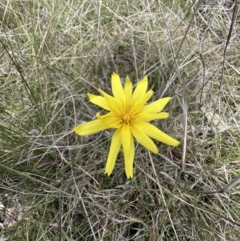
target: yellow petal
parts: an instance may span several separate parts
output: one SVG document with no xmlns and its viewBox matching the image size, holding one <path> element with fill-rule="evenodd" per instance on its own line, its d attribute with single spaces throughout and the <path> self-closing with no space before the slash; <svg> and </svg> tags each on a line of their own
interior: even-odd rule
<svg viewBox="0 0 240 241">
<path fill-rule="evenodd" d="M 126 81 L 124 86 L 125 102 L 126 104 L 130 104 L 132 96 L 132 83 L 128 77 L 126 77 Z"/>
<path fill-rule="evenodd" d="M 110 110 L 110 107 L 108 103 L 104 97 L 95 95 L 88 93 L 88 97 L 90 101 L 91 102 L 96 105 L 97 105 L 106 110 Z"/>
<path fill-rule="evenodd" d="M 96 115 L 96 116 L 102 123 L 102 124 L 108 128 L 120 128 L 122 125 L 122 120 L 115 115 L 114 116 L 113 112 L 111 112 L 109 113 L 101 116 L 98 112 Z"/>
<path fill-rule="evenodd" d="M 141 130 L 142 129 L 138 127 L 137 124 L 131 126 L 131 130 L 133 135 L 139 143 L 145 147 L 147 149 L 154 153 L 158 153 L 158 150 L 156 146 L 152 140 Z"/>
<path fill-rule="evenodd" d="M 114 73 L 111 76 L 111 81 L 113 96 L 119 100 L 124 100 L 124 93 L 120 78 L 118 74 Z"/>
<path fill-rule="evenodd" d="M 149 113 L 156 113 L 161 112 L 166 105 L 171 99 L 171 97 L 167 97 L 160 99 L 149 104 L 143 107 L 142 111 L 145 111 Z"/>
<path fill-rule="evenodd" d="M 143 106 L 145 105 L 148 100 L 152 97 L 153 93 L 153 92 L 154 91 L 150 90 L 142 96 L 138 101 L 134 103 L 130 111 L 130 114 L 133 115 L 141 111 L 142 111 Z"/>
<path fill-rule="evenodd" d="M 125 171 L 127 178 L 132 178 L 133 176 L 133 167 L 134 151 L 135 153 L 134 147 L 134 143 L 133 138 L 131 133 L 129 124 L 124 124 L 122 130 L 122 143 L 124 158 L 125 167 Z"/>
<path fill-rule="evenodd" d="M 132 101 L 133 103 L 137 101 L 142 97 L 143 97 L 147 90 L 148 84 L 148 79 L 146 75 L 137 85 L 135 90 L 134 91 L 132 98 Z"/>
<path fill-rule="evenodd" d="M 145 113 L 141 111 L 140 114 L 137 115 L 133 118 L 137 121 L 149 121 L 159 119 L 164 119 L 168 117 L 169 117 L 169 113 L 165 112 L 158 113 L 154 114 L 156 113 Z"/>
<path fill-rule="evenodd" d="M 99 132 L 108 128 L 109 127 L 104 126 L 100 120 L 98 119 L 96 120 L 95 120 L 88 122 L 83 123 L 74 128 L 73 131 L 77 133 L 75 134 L 82 135 L 88 135 L 93 134 Z"/>
<path fill-rule="evenodd" d="M 109 95 L 100 89 L 99 90 L 99 91 L 103 96 L 106 100 L 111 110 L 119 114 L 122 112 L 123 107 L 118 100 L 110 95 Z"/>
<path fill-rule="evenodd" d="M 110 148 L 109 152 L 105 169 L 105 174 L 109 175 L 107 176 L 111 175 L 112 172 L 114 168 L 117 156 L 119 152 L 121 145 L 121 129 L 117 129 L 119 130 L 116 130 L 112 137 Z"/>
<path fill-rule="evenodd" d="M 142 129 L 145 133 L 147 135 L 152 138 L 157 140 L 168 145 L 175 146 L 179 145 L 179 141 L 178 141 L 160 130 L 158 128 L 147 122 L 143 122 L 139 123 L 138 127 Z"/>
<path fill-rule="evenodd" d="M 131 134 L 130 150 L 128 160 L 126 160 L 125 165 L 125 171 L 127 178 L 133 178 L 133 165 L 135 153 L 135 149 L 133 136 Z"/>
<path fill-rule="evenodd" d="M 122 144 L 125 151 L 127 154 L 129 151 L 130 146 L 131 134 L 130 125 L 128 124 L 123 124 L 122 133 Z"/>
</svg>

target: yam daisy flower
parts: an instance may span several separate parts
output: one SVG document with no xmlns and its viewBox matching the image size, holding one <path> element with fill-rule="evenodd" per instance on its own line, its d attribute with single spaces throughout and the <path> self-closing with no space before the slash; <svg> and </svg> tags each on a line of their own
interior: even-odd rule
<svg viewBox="0 0 240 241">
<path fill-rule="evenodd" d="M 111 77 L 112 92 L 113 96 L 110 95 L 99 89 L 102 96 L 88 94 L 89 100 L 94 104 L 99 106 L 109 112 L 103 115 L 99 113 L 96 114 L 96 119 L 92 121 L 81 124 L 74 128 L 75 133 L 82 136 L 93 134 L 106 129 L 111 128 L 116 129 L 112 137 L 105 170 L 105 174 L 110 175 L 114 168 L 117 156 L 121 147 L 122 147 L 124 157 L 125 171 L 127 178 L 133 178 L 133 164 L 135 152 L 134 138 L 142 145 L 153 153 L 158 153 L 158 150 L 155 144 L 151 138 L 172 146 L 177 146 L 180 142 L 163 132 L 149 122 L 156 119 L 166 119 L 170 114 L 166 112 L 161 112 L 167 103 L 170 101 L 171 97 L 166 97 L 153 102 L 149 104 L 146 104 L 153 94 L 152 90 L 147 91 L 148 83 L 148 79 L 146 75 L 137 85 L 133 92 L 133 88 L 132 83 L 127 76 L 124 87 L 122 86 L 120 78 L 116 73 L 113 73 Z"/>
</svg>

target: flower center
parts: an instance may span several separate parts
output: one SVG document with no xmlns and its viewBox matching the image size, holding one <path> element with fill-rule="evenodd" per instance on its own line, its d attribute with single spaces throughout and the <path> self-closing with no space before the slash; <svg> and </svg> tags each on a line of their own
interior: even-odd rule
<svg viewBox="0 0 240 241">
<path fill-rule="evenodd" d="M 126 114 L 122 117 L 122 121 L 126 123 L 126 124 L 130 124 L 129 123 L 131 120 L 131 118 L 129 114 Z"/>
</svg>

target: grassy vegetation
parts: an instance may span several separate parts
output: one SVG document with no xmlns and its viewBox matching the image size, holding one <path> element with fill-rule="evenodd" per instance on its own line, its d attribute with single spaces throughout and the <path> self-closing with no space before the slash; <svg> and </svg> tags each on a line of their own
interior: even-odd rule
<svg viewBox="0 0 240 241">
<path fill-rule="evenodd" d="M 233 22 L 232 15 L 235 9 L 234 1 L 158 0 L 109 1 L 45 0 L 36 1 L 28 0 L 22 1 L 2 0 L 0 6 L 0 200 L 5 207 L 0 216 L 0 236 L 10 240 L 72 240 L 126 240 L 147 241 L 164 240 L 195 241 L 240 240 L 240 194 L 238 186 L 226 188 L 222 193 L 209 194 L 203 193 L 222 189 L 240 174 L 239 127 L 240 96 L 239 77 L 239 32 L 240 28 L 238 11 Z M 159 154 L 151 154 L 139 145 L 135 153 L 134 179 L 126 180 L 121 153 L 113 173 L 109 178 L 103 174 L 112 132 L 108 131 L 86 137 L 77 137 L 71 130 L 78 124 L 93 119 L 99 109 L 88 101 L 86 92 L 97 94 L 98 87 L 110 92 L 110 74 L 115 71 L 123 78 L 128 75 L 135 85 L 143 76 L 148 75 L 150 88 L 155 91 L 154 100 L 164 96 L 174 96 L 165 109 L 171 113 L 170 119 L 156 122 L 157 126 L 181 142 L 181 146 L 173 148 L 158 143 Z"/>
</svg>

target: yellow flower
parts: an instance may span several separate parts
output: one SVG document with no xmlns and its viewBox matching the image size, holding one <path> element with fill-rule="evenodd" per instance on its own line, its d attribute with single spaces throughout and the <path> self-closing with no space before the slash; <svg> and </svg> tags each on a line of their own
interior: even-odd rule
<svg viewBox="0 0 240 241">
<path fill-rule="evenodd" d="M 169 113 L 165 112 L 161 112 L 165 106 L 170 101 L 171 97 L 166 97 L 158 100 L 146 105 L 147 102 L 153 94 L 152 90 L 147 91 L 148 83 L 148 78 L 144 77 L 137 85 L 133 93 L 132 83 L 127 76 L 124 87 L 122 86 L 120 78 L 116 73 L 113 73 L 111 77 L 111 81 L 113 96 L 109 95 L 100 89 L 99 90 L 102 96 L 87 94 L 91 102 L 108 111 L 108 113 L 104 115 L 96 114 L 97 119 L 86 123 L 81 124 L 74 128 L 74 131 L 79 135 L 89 135 L 110 128 L 116 129 L 112 137 L 111 143 L 105 170 L 105 174 L 110 175 L 114 168 L 117 156 L 122 145 L 124 157 L 125 171 L 127 178 L 133 178 L 133 162 L 135 153 L 134 138 L 142 145 L 153 153 L 158 153 L 158 150 L 151 138 L 172 146 L 177 146 L 180 142 L 166 134 L 148 122 L 157 119 L 163 119 L 168 117 Z"/>
</svg>

